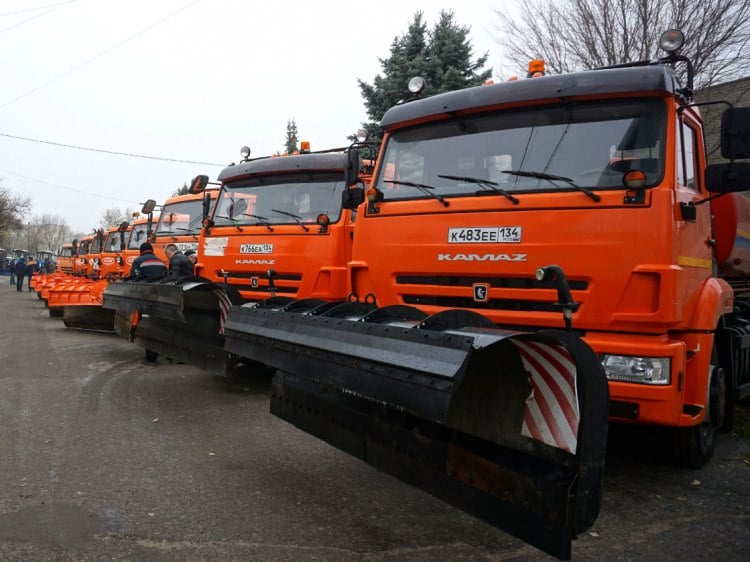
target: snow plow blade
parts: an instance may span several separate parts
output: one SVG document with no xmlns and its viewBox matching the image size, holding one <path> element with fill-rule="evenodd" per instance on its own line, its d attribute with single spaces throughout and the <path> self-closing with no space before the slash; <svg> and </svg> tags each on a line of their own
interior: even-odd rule
<svg viewBox="0 0 750 562">
<path fill-rule="evenodd" d="M 231 302 L 222 286 L 200 278 L 167 279 L 159 282 L 127 281 L 110 284 L 104 294 L 104 307 L 116 311 L 115 332 L 146 349 L 151 356 L 161 355 L 174 360 L 213 370 L 224 370 L 225 354 L 223 347 L 223 322 Z"/>
<path fill-rule="evenodd" d="M 600 509 L 609 404 L 607 381 L 595 353 L 578 337 L 569 332 L 553 330 L 527 333 L 484 327 L 466 327 L 464 311 L 449 311 L 424 318 L 407 307 L 388 307 L 357 314 L 348 303 L 319 315 L 247 308 L 233 308 L 225 326 L 226 350 L 275 367 L 271 413 L 388 473 L 462 509 L 560 559 L 570 559 L 572 539 L 592 525 Z"/>
<path fill-rule="evenodd" d="M 111 310 L 104 309 L 101 304 L 86 305 L 68 306 L 63 307 L 63 322 L 66 327 L 86 330 L 107 331 L 114 331 L 114 319 L 115 313 Z"/>
<path fill-rule="evenodd" d="M 114 310 L 104 309 L 102 305 L 103 294 L 109 283 L 105 280 L 99 280 L 79 285 L 77 290 L 71 291 L 60 295 L 60 302 L 64 303 L 62 318 L 65 326 L 71 328 L 101 331 L 114 331 Z"/>
</svg>

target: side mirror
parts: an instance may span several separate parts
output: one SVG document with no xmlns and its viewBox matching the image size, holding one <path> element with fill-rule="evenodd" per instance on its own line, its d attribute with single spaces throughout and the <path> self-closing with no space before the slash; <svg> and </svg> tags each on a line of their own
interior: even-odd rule
<svg viewBox="0 0 750 562">
<path fill-rule="evenodd" d="M 148 214 L 152 213 L 156 205 L 156 201 L 152 199 L 148 199 L 143 205 L 141 212 L 144 214 Z"/>
<path fill-rule="evenodd" d="M 345 185 L 348 189 L 349 186 L 357 184 L 359 178 L 360 162 L 360 155 L 358 150 L 351 148 L 347 152 L 347 160 L 345 166 Z"/>
<path fill-rule="evenodd" d="M 732 108 L 727 110 L 722 114 L 721 127 L 721 153 L 724 158 L 731 159 L 739 159 L 750 158 L 750 107 L 745 108 Z"/>
<path fill-rule="evenodd" d="M 208 176 L 204 175 L 198 175 L 192 180 L 188 190 L 190 194 L 196 194 L 200 193 L 204 191 L 209 181 Z"/>
<path fill-rule="evenodd" d="M 342 203 L 341 205 L 343 209 L 353 210 L 357 208 L 360 204 L 364 202 L 364 189 L 360 187 L 346 188 L 342 194 Z"/>
<path fill-rule="evenodd" d="M 722 164 L 713 164 L 706 167 L 705 176 L 705 184 L 708 192 L 719 193 L 739 192 L 747 190 L 750 183 L 750 163 L 746 162 L 731 162 Z"/>
</svg>

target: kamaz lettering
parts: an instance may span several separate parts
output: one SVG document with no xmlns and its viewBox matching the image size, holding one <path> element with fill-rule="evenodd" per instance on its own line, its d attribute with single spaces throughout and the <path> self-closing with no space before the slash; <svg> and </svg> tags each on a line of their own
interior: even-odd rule
<svg viewBox="0 0 750 562">
<path fill-rule="evenodd" d="M 489 262 L 508 261 L 523 262 L 527 261 L 527 254 L 473 254 L 453 254 L 445 253 L 443 254 L 438 254 L 438 261 L 466 261 Z"/>
<path fill-rule="evenodd" d="M 234 264 L 265 265 L 275 265 L 275 259 L 236 259 Z"/>
</svg>

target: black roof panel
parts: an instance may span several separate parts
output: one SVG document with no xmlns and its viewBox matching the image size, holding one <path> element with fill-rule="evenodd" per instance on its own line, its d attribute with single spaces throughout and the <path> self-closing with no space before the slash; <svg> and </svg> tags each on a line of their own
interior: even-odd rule
<svg viewBox="0 0 750 562">
<path fill-rule="evenodd" d="M 254 175 L 262 175 L 278 173 L 335 170 L 344 170 L 346 163 L 346 155 L 342 153 L 309 153 L 305 154 L 264 158 L 252 160 L 227 167 L 218 176 L 218 181 L 225 182 Z"/>
<path fill-rule="evenodd" d="M 663 91 L 668 94 L 674 94 L 679 87 L 674 78 L 671 69 L 659 64 L 644 66 L 604 69 L 504 82 L 498 84 L 473 87 L 440 94 L 430 97 L 401 104 L 393 107 L 386 112 L 381 122 L 381 127 L 385 129 L 396 123 L 418 119 L 433 115 L 464 111 L 493 105 L 578 96 L 655 91 Z"/>
</svg>

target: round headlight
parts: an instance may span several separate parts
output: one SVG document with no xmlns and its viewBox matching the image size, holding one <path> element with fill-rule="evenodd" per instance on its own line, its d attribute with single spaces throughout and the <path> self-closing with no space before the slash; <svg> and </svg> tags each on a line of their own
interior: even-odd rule
<svg viewBox="0 0 750 562">
<path fill-rule="evenodd" d="M 366 130 L 362 128 L 357 131 L 356 138 L 358 142 L 364 142 L 368 139 L 368 135 Z"/>
<path fill-rule="evenodd" d="M 425 81 L 423 77 L 418 76 L 412 78 L 408 83 L 408 90 L 413 94 L 419 94 L 423 90 L 425 86 Z"/>
<path fill-rule="evenodd" d="M 685 38 L 682 31 L 675 29 L 671 29 L 664 32 L 661 36 L 659 42 L 661 48 L 670 53 L 676 52 L 678 50 L 683 46 Z"/>
<path fill-rule="evenodd" d="M 247 146 L 242 146 L 240 150 L 241 155 L 243 159 L 247 159 L 250 157 L 251 151 L 249 147 Z"/>
</svg>

